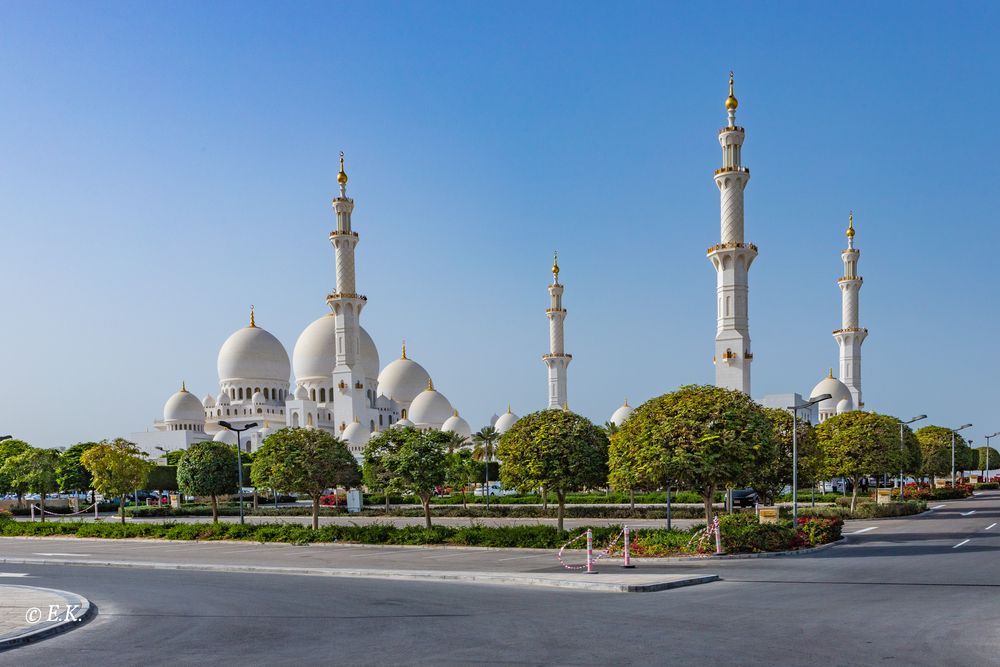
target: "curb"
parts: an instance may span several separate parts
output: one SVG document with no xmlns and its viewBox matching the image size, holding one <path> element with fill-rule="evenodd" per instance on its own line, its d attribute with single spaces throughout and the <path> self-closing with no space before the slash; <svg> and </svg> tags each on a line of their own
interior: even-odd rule
<svg viewBox="0 0 1000 667">
<path fill-rule="evenodd" d="M 0 652 L 45 639 L 71 630 L 82 625 L 90 620 L 97 612 L 96 606 L 92 605 L 88 599 L 80 595 L 62 590 L 31 586 L 24 586 L 30 588 L 60 595 L 68 604 L 79 605 L 82 611 L 77 617 L 77 621 L 67 621 L 22 633 L 16 636 L 0 640 Z"/>
<path fill-rule="evenodd" d="M 606 592 L 652 592 L 718 581 L 720 576 L 714 574 L 696 575 L 665 581 L 645 583 L 630 583 L 561 578 L 557 575 L 510 573 L 387 570 L 340 568 L 298 568 L 271 566 L 239 566 L 208 564 L 184 564 L 153 562 L 106 561 L 54 559 L 32 559 L 0 558 L 0 563 L 24 565 L 74 565 L 141 569 L 270 574 L 419 581 L 442 581 L 515 585 L 532 585 Z M 68 629 L 57 626 L 51 629 L 59 633 Z M 87 614 L 92 613 L 92 606 L 82 597 L 87 604 Z"/>
</svg>

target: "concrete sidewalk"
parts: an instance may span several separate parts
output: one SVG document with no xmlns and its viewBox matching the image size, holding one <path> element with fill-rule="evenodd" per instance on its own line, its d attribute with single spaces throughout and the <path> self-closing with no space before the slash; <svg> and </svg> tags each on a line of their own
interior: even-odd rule
<svg viewBox="0 0 1000 667">
<path fill-rule="evenodd" d="M 52 589 L 18 585 L 0 585 L 0 651 L 66 631 L 78 626 L 94 612 L 93 607 L 87 599 L 74 593 Z"/>
</svg>

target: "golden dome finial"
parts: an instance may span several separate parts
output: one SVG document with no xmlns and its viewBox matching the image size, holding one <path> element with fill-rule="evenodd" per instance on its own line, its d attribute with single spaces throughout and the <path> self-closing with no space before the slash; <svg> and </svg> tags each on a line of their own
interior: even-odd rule
<svg viewBox="0 0 1000 667">
<path fill-rule="evenodd" d="M 560 270 L 558 263 L 558 254 L 555 250 L 552 268 L 552 272 L 555 280 L 557 281 Z"/>
<path fill-rule="evenodd" d="M 255 311 L 253 303 L 251 306 L 249 328 L 256 328 L 255 319 Z"/>
<path fill-rule="evenodd" d="M 184 393 L 187 393 L 186 385 L 185 381 L 182 380 L 182 385 L 180 391 Z"/>
<path fill-rule="evenodd" d="M 454 409 L 453 412 L 453 416 L 455 417 L 459 417 L 459 413 L 457 409 Z"/>
<path fill-rule="evenodd" d="M 853 227 L 853 211 L 851 211 L 849 215 L 849 226 L 846 232 L 846 234 L 849 239 L 853 239 L 855 235 L 855 231 Z"/>
<path fill-rule="evenodd" d="M 730 111 L 735 111 L 738 106 L 738 102 L 734 94 L 734 75 L 733 71 L 730 71 L 729 88 L 729 95 L 725 102 L 726 109 Z"/>
<path fill-rule="evenodd" d="M 428 377 L 426 390 L 430 391 L 435 391 L 432 379 Z"/>
<path fill-rule="evenodd" d="M 405 338 L 402 343 L 402 354 L 401 359 L 407 359 L 406 352 L 406 347 Z"/>
<path fill-rule="evenodd" d="M 348 181 L 348 177 L 345 171 L 344 166 L 344 153 L 342 150 L 340 153 L 340 169 L 337 178 L 338 183 L 342 186 L 346 185 Z"/>
<path fill-rule="evenodd" d="M 828 378 L 831 379 L 835 378 L 834 377 L 832 371 L 832 366 L 829 370 Z"/>
<path fill-rule="evenodd" d="M 627 407 L 626 408 L 630 407 L 628 402 L 627 397 L 624 402 L 623 407 Z"/>
<path fill-rule="evenodd" d="M 510 414 L 512 413 L 510 404 L 508 402 L 507 413 Z"/>
</svg>

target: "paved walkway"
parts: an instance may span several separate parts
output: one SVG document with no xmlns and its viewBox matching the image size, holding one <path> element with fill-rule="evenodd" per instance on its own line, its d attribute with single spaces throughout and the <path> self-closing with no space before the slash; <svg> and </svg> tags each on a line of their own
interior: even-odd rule
<svg viewBox="0 0 1000 667">
<path fill-rule="evenodd" d="M 91 606 L 87 599 L 73 593 L 58 590 L 19 585 L 0 585 L 0 651 L 61 632 L 73 628 L 91 614 Z M 0 572 L 0 577 L 5 577 L 12 573 Z"/>
</svg>

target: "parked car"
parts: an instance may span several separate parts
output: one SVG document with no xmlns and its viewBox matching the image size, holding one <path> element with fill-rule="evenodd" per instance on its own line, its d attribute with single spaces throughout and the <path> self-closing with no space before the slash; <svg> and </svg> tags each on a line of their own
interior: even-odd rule
<svg viewBox="0 0 1000 667">
<path fill-rule="evenodd" d="M 732 492 L 732 500 L 733 506 L 746 507 L 754 507 L 759 501 L 759 497 L 756 491 L 752 489 L 734 489 Z"/>
<path fill-rule="evenodd" d="M 488 496 L 509 496 L 516 495 L 517 491 L 510 489 L 503 489 L 499 483 L 500 482 L 490 482 L 488 489 L 489 489 Z M 484 490 L 484 486 L 480 485 L 475 488 L 474 492 L 474 496 L 479 496 L 481 497 L 487 495 Z"/>
</svg>

